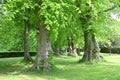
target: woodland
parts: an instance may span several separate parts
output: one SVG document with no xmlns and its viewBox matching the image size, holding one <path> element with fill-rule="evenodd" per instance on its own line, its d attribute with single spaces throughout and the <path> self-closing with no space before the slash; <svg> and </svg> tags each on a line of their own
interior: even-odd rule
<svg viewBox="0 0 120 80">
<path fill-rule="evenodd" d="M 120 0 L 0 0 L 0 79 L 5 80 L 21 80 L 22 78 L 25 80 L 35 80 L 33 79 L 40 80 L 119 80 L 119 74 L 120 76 L 119 70 L 120 64 L 119 66 L 120 54 L 120 13 Z M 95 77 L 89 77 L 93 75 Z"/>
</svg>

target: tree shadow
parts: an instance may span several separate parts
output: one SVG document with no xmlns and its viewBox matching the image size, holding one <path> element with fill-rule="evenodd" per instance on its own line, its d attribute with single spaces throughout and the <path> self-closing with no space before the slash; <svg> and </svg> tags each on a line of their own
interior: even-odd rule
<svg viewBox="0 0 120 80">
<path fill-rule="evenodd" d="M 94 64 L 94 65 L 90 63 L 91 64 L 85 63 L 80 63 L 79 64 L 78 59 L 73 58 L 69 57 L 70 58 L 56 58 L 54 61 L 55 67 L 53 67 L 52 71 L 48 72 L 44 73 L 46 72 L 38 71 L 31 71 L 30 66 L 31 68 L 31 64 L 27 64 L 23 62 L 20 61 L 22 61 L 21 57 L 20 59 L 15 58 L 13 59 L 8 58 L 6 59 L 0 59 L 0 75 L 10 75 L 17 76 L 24 75 L 30 77 L 35 77 L 39 78 L 37 80 L 42 77 L 43 78 L 46 80 L 82 80 L 82 78 L 83 76 L 86 79 L 84 80 L 88 80 L 86 76 L 86 75 L 91 76 L 91 75 L 94 76 L 94 75 L 99 73 L 101 71 L 105 72 L 107 70 L 103 70 L 107 67 L 108 67 L 108 70 L 114 68 L 113 70 L 116 70 L 116 67 L 118 71 L 120 66 L 120 65 L 108 65 L 110 64 L 114 64 L 112 63 L 106 62 L 106 64 Z M 108 72 L 110 72 L 109 70 Z M 80 77 L 81 75 L 82 77 Z M 30 80 L 32 80 L 31 78 Z M 93 72 L 90 72 L 91 71 Z"/>
</svg>

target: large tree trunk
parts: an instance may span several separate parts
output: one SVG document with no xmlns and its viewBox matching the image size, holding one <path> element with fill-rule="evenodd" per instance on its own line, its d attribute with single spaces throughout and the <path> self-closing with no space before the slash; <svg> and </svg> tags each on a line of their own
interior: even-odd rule
<svg viewBox="0 0 120 80">
<path fill-rule="evenodd" d="M 93 53 L 93 59 L 95 59 L 97 61 L 101 61 L 102 59 L 100 55 L 100 50 L 99 45 L 95 38 L 95 34 L 93 32 L 92 35 L 92 40 L 94 47 L 93 51 L 94 55 Z"/>
<path fill-rule="evenodd" d="M 51 66 L 49 59 L 50 54 L 49 56 L 49 54 L 51 47 L 49 43 L 49 34 L 47 28 L 46 30 L 46 25 L 44 24 L 45 18 L 42 18 L 40 22 L 39 16 L 39 12 L 40 8 L 39 6 L 36 6 L 35 10 L 36 18 L 36 31 L 37 45 L 37 55 L 34 63 L 32 67 L 32 70 L 39 70 L 37 71 L 41 70 L 45 72 L 49 71 Z M 41 0 L 37 0 L 37 2 L 40 6 L 42 3 L 42 1 Z"/>
<path fill-rule="evenodd" d="M 29 20 L 24 20 L 25 25 L 24 29 L 25 27 L 24 32 L 24 60 L 27 61 L 31 61 L 32 59 L 29 52 L 29 44 L 28 39 L 29 41 L 28 37 L 29 38 L 28 36 L 29 32 Z"/>
<path fill-rule="evenodd" d="M 40 70 L 47 72 L 45 71 L 49 71 L 50 67 L 50 64 L 48 59 L 49 57 L 50 46 L 48 42 L 48 31 L 45 27 L 45 25 L 40 25 L 40 21 L 41 20 L 37 19 L 36 24 L 36 30 L 37 44 L 37 57 L 36 57 L 34 65 L 33 64 L 32 69 L 40 71 L 38 70 L 42 69 Z"/>
<path fill-rule="evenodd" d="M 95 39 L 95 36 L 93 32 L 89 31 L 84 31 L 84 44 L 85 42 L 84 50 L 84 54 L 82 60 L 83 62 L 87 61 L 91 61 L 95 60 L 100 61 L 101 60 L 100 56 L 99 52 L 100 53 L 99 47 Z"/>
</svg>

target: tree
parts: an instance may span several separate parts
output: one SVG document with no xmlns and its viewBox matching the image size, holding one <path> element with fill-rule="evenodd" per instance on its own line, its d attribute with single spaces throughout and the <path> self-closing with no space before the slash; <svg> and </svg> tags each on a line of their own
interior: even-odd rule
<svg viewBox="0 0 120 80">
<path fill-rule="evenodd" d="M 86 61 L 101 60 L 99 53 L 100 50 L 96 40 L 98 36 L 96 36 L 99 32 L 103 31 L 103 27 L 105 30 L 105 26 L 101 27 L 95 26 L 99 24 L 96 24 L 97 18 L 99 18 L 99 15 L 103 13 L 103 12 L 107 12 L 109 10 L 113 9 L 114 7 L 110 1 L 108 0 L 104 1 L 94 0 L 96 1 L 90 0 L 69 0 L 71 1 L 65 0 L 64 1 L 62 0 L 38 0 L 32 1 L 34 0 L 11 0 L 13 1 L 8 0 L 6 6 L 7 4 L 7 9 L 9 9 L 9 14 L 12 14 L 12 18 L 16 19 L 18 20 L 14 22 L 20 21 L 20 23 L 24 24 L 25 30 L 25 38 L 26 48 L 25 52 L 28 54 L 28 29 L 30 24 L 32 24 L 34 28 L 34 24 L 36 29 L 37 49 L 37 55 L 34 63 L 32 67 L 32 70 L 37 70 L 48 71 L 50 70 L 52 65 L 50 59 L 50 50 L 51 44 L 53 47 L 56 43 L 59 50 L 60 48 L 64 49 L 68 47 L 69 44 L 70 48 L 72 47 L 72 51 L 76 46 L 78 48 L 84 45 L 84 54 L 82 60 L 82 61 Z M 105 6 L 101 7 L 102 4 L 103 6 L 103 3 L 106 4 Z M 98 4 L 99 1 L 101 4 Z M 106 3 L 107 1 L 107 5 Z M 69 37 L 69 41 L 68 39 Z"/>
<path fill-rule="evenodd" d="M 69 56 L 77 56 L 76 50 L 74 45 L 72 36 L 69 36 L 68 39 L 68 50 L 67 51 Z"/>
<path fill-rule="evenodd" d="M 97 44 L 95 36 L 100 30 L 99 31 L 95 31 L 98 30 L 95 28 L 97 27 L 93 25 L 95 22 L 99 14 L 103 14 L 101 13 L 106 12 L 110 10 L 115 8 L 115 6 L 111 5 L 114 3 L 109 1 L 110 0 L 104 1 L 99 3 L 99 2 L 98 0 L 94 1 L 90 0 L 86 1 L 87 0 L 82 0 L 80 1 L 78 0 L 77 5 L 80 9 L 81 10 L 80 17 L 80 21 L 82 25 L 82 29 L 84 34 L 84 54 L 82 60 L 83 61 L 90 61 L 97 60 L 97 61 L 101 60 L 100 55 L 99 56 L 100 50 L 98 44 Z M 101 7 L 100 5 L 103 5 L 104 2 L 105 6 Z M 111 7 L 106 6 L 108 5 Z M 97 28 L 99 28 L 98 26 Z M 98 8 L 99 7 L 101 8 Z"/>
<path fill-rule="evenodd" d="M 8 13 L 9 11 L 8 15 L 11 15 L 11 17 L 17 25 L 20 24 L 18 25 L 24 26 L 24 60 L 27 61 L 31 61 L 32 59 L 30 56 L 29 51 L 29 47 L 28 38 L 29 34 L 28 36 L 29 32 L 30 23 L 29 20 L 29 13 L 28 15 L 29 11 L 29 7 L 28 4 L 30 3 L 26 4 L 27 0 L 22 2 L 22 0 L 16 1 L 12 0 L 14 1 L 11 1 L 7 0 L 5 4 L 7 4 L 4 6 L 6 6 Z M 22 21 L 22 25 L 21 23 Z M 14 4 L 16 5 L 13 5 Z"/>
<path fill-rule="evenodd" d="M 29 41 L 28 43 L 29 39 L 29 24 L 30 26 L 29 20 L 24 20 L 25 25 L 24 30 L 24 60 L 27 61 L 31 61 L 32 59 L 29 52 Z"/>
<path fill-rule="evenodd" d="M 42 8 L 43 7 L 39 7 L 43 4 L 43 2 L 38 0 L 39 1 L 35 1 L 35 2 L 37 5 L 35 7 L 36 23 L 36 31 L 37 45 L 37 55 L 34 63 L 32 67 L 32 70 L 40 70 L 41 67 L 43 71 L 46 72 L 50 70 L 50 67 L 51 65 L 49 61 L 49 51 L 50 53 L 49 49 L 50 45 L 49 44 L 49 32 L 46 28 L 46 27 L 45 23 L 44 25 L 45 17 L 43 14 L 41 19 L 39 16 L 40 15 L 39 12 Z"/>
<path fill-rule="evenodd" d="M 59 48 L 61 47 L 61 45 L 62 45 L 62 49 L 64 45 L 64 42 L 65 42 L 65 45 L 66 45 L 68 35 L 71 32 L 69 30 L 66 29 L 68 28 L 68 25 L 67 22 L 64 21 L 68 20 L 69 17 L 71 16 L 72 17 L 71 13 L 70 16 L 68 14 L 64 13 L 64 11 L 68 13 L 65 9 L 70 7 L 66 7 L 66 4 L 63 3 L 64 2 L 58 1 L 57 0 L 55 1 L 55 0 L 52 1 L 47 1 L 47 0 L 44 1 L 36 1 L 35 3 L 37 3 L 37 5 L 35 6 L 35 13 L 37 17 L 36 17 L 36 32 L 38 32 L 36 34 L 37 35 L 37 41 L 38 43 L 37 43 L 37 56 L 34 65 L 32 66 L 32 69 L 37 69 L 37 70 L 40 70 L 41 67 L 43 71 L 49 71 L 50 68 L 51 67 L 51 64 L 49 59 L 50 56 L 49 55 L 51 54 L 49 53 L 50 48 L 49 45 L 51 45 L 49 44 L 49 40 L 50 42 L 53 45 L 54 43 L 57 42 L 57 45 L 58 43 L 61 43 L 61 41 L 65 40 L 64 42 L 62 42 L 63 44 L 61 44 L 59 45 L 60 47 Z M 67 30 L 67 32 L 64 34 L 64 38 L 60 39 L 60 37 L 63 37 L 63 35 L 62 35 L 64 31 L 66 31 Z M 68 6 L 72 7 L 74 9 L 74 7 L 70 5 L 67 5 Z M 69 25 L 70 25 L 70 21 L 69 21 Z M 58 24 L 63 23 L 61 25 Z M 75 12 L 71 10 L 70 11 Z M 66 17 L 68 18 L 66 19 Z M 72 20 L 72 18 L 70 20 Z M 58 35 L 60 35 L 60 37 Z M 50 3 L 48 4 L 48 3 Z M 63 8 L 65 8 L 63 9 Z M 59 10 L 61 10 L 59 11 Z M 62 7 L 61 7 L 62 6 Z M 40 13 L 39 12 L 40 12 Z M 65 23 L 64 22 L 65 22 Z M 67 27 L 66 26 L 67 26 Z M 70 28 L 71 29 L 71 28 Z M 62 33 L 62 34 L 61 34 Z M 60 40 L 59 39 L 60 39 Z"/>
</svg>

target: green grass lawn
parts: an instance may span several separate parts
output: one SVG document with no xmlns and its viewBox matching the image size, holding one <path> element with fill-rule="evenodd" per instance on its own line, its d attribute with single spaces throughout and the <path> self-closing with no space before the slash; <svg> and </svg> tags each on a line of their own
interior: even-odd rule
<svg viewBox="0 0 120 80">
<path fill-rule="evenodd" d="M 120 55 L 113 55 L 109 56 L 108 54 L 105 54 L 104 57 L 106 60 L 107 61 L 96 63 L 78 63 L 79 58 L 65 57 L 54 57 L 53 61 L 54 61 L 56 67 L 53 71 L 46 73 L 39 72 L 35 71 L 34 72 L 30 71 L 30 67 L 31 65 L 26 64 L 22 62 L 21 62 L 23 58 L 22 57 L 16 58 L 1 58 L 0 61 L 0 80 L 120 80 Z"/>
</svg>

